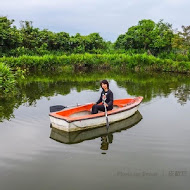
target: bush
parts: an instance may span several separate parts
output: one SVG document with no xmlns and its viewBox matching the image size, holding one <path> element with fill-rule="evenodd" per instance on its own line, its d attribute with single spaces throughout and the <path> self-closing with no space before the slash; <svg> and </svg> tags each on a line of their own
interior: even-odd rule
<svg viewBox="0 0 190 190">
<path fill-rule="evenodd" d="M 29 56 L 25 55 L 18 57 L 4 57 L 0 58 L 0 62 L 4 62 L 11 67 L 15 68 L 19 67 L 23 69 L 27 68 L 30 69 L 57 69 L 61 66 L 65 66 L 77 69 L 82 67 L 99 69 L 104 68 L 123 68 L 133 69 L 162 71 L 181 72 L 190 72 L 190 62 L 185 61 L 188 59 L 184 58 L 185 60 L 178 59 L 182 61 L 175 61 L 171 59 L 165 59 L 157 58 L 151 55 L 147 55 L 146 53 L 142 54 L 136 54 L 132 55 L 124 54 L 92 54 L 86 53 L 84 54 L 79 54 L 63 55 L 57 56 L 53 55 L 35 56 Z"/>
<path fill-rule="evenodd" d="M 15 83 L 15 79 L 14 75 L 8 66 L 3 63 L 0 63 L 0 92 L 5 93 L 7 93 L 11 91 L 12 90 L 13 90 Z"/>
</svg>

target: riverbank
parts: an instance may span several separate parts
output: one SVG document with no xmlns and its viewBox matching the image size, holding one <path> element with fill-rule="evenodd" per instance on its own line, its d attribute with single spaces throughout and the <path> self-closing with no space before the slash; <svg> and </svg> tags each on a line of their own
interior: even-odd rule
<svg viewBox="0 0 190 190">
<path fill-rule="evenodd" d="M 143 71 L 170 72 L 177 73 L 181 73 L 190 74 L 190 62 L 180 61 L 176 61 L 169 59 L 163 59 L 155 57 L 151 55 L 143 54 L 136 54 L 132 55 L 124 54 L 87 54 L 76 54 L 56 56 L 55 55 L 33 56 L 28 56 L 26 55 L 18 57 L 4 57 L 0 58 L 0 92 L 2 93 L 11 92 L 14 87 L 15 79 L 15 75 L 18 75 L 17 78 L 22 77 L 24 72 L 38 71 L 49 70 L 50 72 L 61 71 L 86 71 L 95 70 L 99 71 L 104 70 L 122 70 L 122 72 L 127 72 L 127 70 L 133 70 L 138 72 Z"/>
</svg>

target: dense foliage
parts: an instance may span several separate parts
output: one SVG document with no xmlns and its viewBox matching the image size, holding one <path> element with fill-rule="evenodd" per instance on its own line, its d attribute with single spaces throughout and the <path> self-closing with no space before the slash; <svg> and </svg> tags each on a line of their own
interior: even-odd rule
<svg viewBox="0 0 190 190">
<path fill-rule="evenodd" d="M 105 68 L 117 68 L 141 70 L 169 71 L 172 72 L 181 72 L 185 73 L 190 71 L 190 62 L 184 61 L 175 61 L 168 59 L 161 59 L 151 55 L 143 54 L 136 54 L 132 55 L 124 54 L 91 54 L 88 53 L 84 54 L 76 54 L 57 56 L 53 55 L 35 56 L 29 56 L 25 55 L 17 57 L 4 57 L 0 58 L 0 62 L 4 62 L 13 68 L 21 67 L 23 69 L 59 69 L 59 66 L 67 66 L 73 69 L 79 70 L 82 69 L 95 69 L 99 70 Z"/>
<path fill-rule="evenodd" d="M 8 66 L 0 62 L 0 93 L 3 92 L 11 92 L 9 91 L 13 90 L 15 84 L 15 80 L 14 76 L 12 72 Z"/>
<path fill-rule="evenodd" d="M 174 31 L 171 24 L 165 23 L 161 20 L 157 23 L 151 20 L 140 20 L 136 26 L 130 27 L 126 33 L 120 35 L 114 43 L 105 41 L 98 33 L 94 33 L 84 36 L 78 33 L 76 35 L 72 36 L 65 32 L 60 32 L 56 33 L 45 29 L 41 30 L 38 28 L 33 27 L 33 23 L 30 21 L 20 21 L 20 28 L 14 26 L 14 20 L 10 20 L 5 16 L 0 16 L 0 62 L 2 62 L 0 65 L 0 84 L 1 88 L 0 92 L 10 92 L 14 85 L 15 79 L 12 70 L 16 71 L 16 75 L 22 77 L 25 69 L 58 69 L 63 66 L 66 68 L 78 70 L 83 69 L 95 68 L 100 70 L 106 68 L 116 68 L 140 70 L 171 71 L 169 72 L 190 72 L 190 26 L 182 26 L 182 31 Z"/>
<path fill-rule="evenodd" d="M 174 35 L 170 24 L 166 23 L 162 23 L 164 22 L 162 20 L 156 24 L 156 23 L 151 20 L 140 20 L 137 26 L 133 26 L 129 28 L 127 32 L 123 35 L 120 35 L 115 43 L 115 47 L 117 48 L 132 49 L 136 49 L 140 50 L 142 49 L 149 52 L 154 55 L 164 51 L 170 52 L 172 48 L 171 43 L 173 36 Z"/>
<path fill-rule="evenodd" d="M 167 58 L 179 61 L 186 61 L 190 60 L 190 26 L 182 26 L 182 31 L 175 31 L 172 29 L 172 25 L 168 23 L 164 23 L 162 19 L 157 23 L 151 20 L 144 20 L 146 19 L 139 21 L 138 25 L 130 27 L 126 33 L 119 36 L 114 44 L 114 47 L 119 50 L 122 49 L 128 52 L 131 51 L 135 53 L 147 52 L 148 54 L 157 56 L 161 58 Z"/>
<path fill-rule="evenodd" d="M 5 56 L 35 55 L 41 55 L 50 54 L 59 55 L 75 53 L 95 53 L 99 54 L 106 53 L 125 53 L 129 54 L 142 53 L 146 53 L 161 57 L 162 58 L 166 58 L 176 59 L 177 55 L 190 57 L 189 53 L 190 49 L 190 26 L 182 26 L 182 31 L 174 31 L 171 24 L 163 22 L 163 20 L 161 20 L 157 23 L 151 20 L 142 20 L 138 22 L 138 25 L 130 27 L 126 33 L 119 35 L 115 43 L 107 42 L 97 33 L 92 33 L 88 35 L 83 36 L 78 33 L 76 35 L 72 36 L 65 32 L 60 32 L 56 33 L 45 29 L 41 30 L 38 28 L 33 27 L 33 23 L 30 21 L 20 21 L 20 29 L 13 25 L 14 20 L 10 20 L 6 17 L 0 17 L 0 57 Z"/>
<path fill-rule="evenodd" d="M 107 43 L 103 39 L 98 33 L 92 33 L 86 36 L 83 36 L 78 33 L 74 36 L 71 36 L 67 33 L 63 32 L 55 33 L 47 30 L 47 29 L 42 30 L 33 27 L 32 22 L 28 21 L 21 21 L 21 28 L 17 30 L 16 26 L 12 26 L 14 20 L 10 20 L 6 17 L 0 17 L 0 56 L 17 56 L 26 54 L 29 55 L 41 55 L 53 53 L 57 54 L 57 51 L 60 51 L 63 55 L 63 53 L 74 53 L 95 52 L 99 50 L 103 50 L 107 48 Z"/>
</svg>

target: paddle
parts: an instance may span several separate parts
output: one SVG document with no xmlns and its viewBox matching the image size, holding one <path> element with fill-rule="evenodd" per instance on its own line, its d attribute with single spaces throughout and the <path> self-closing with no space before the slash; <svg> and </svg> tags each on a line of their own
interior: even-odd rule
<svg viewBox="0 0 190 190">
<path fill-rule="evenodd" d="M 63 109 L 72 107 L 81 106 L 81 104 L 77 104 L 75 105 L 66 106 L 60 105 L 50 106 L 50 112 L 55 112 L 63 110 Z M 83 104 L 86 105 L 91 103 L 86 103 L 88 104 Z"/>
<path fill-rule="evenodd" d="M 50 106 L 50 112 L 55 112 L 60 111 L 66 108 L 66 106 L 60 105 L 56 105 L 54 106 Z"/>
<path fill-rule="evenodd" d="M 104 103 L 106 103 L 104 98 L 103 101 L 103 102 L 105 110 L 106 124 L 107 130 L 109 127 L 109 123 L 108 119 L 107 112 L 106 104 Z"/>
</svg>

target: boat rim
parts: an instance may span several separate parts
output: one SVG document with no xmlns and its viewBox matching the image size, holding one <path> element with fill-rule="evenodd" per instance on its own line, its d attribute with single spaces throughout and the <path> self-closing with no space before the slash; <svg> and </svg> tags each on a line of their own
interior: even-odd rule
<svg viewBox="0 0 190 190">
<path fill-rule="evenodd" d="M 69 123 L 76 122 L 74 121 L 79 121 L 91 119 L 95 119 L 98 118 L 103 117 L 105 116 L 105 112 L 103 112 L 95 114 L 87 115 L 88 116 L 84 118 L 80 118 L 76 119 L 78 118 L 74 119 L 76 118 L 69 119 L 62 117 L 64 116 L 59 116 L 55 113 L 50 113 L 49 116 L 57 119 L 63 120 Z M 140 102 L 137 103 L 136 101 L 134 104 L 129 105 L 129 107 L 121 107 L 114 110 L 111 110 L 107 112 L 108 116 L 117 114 L 123 112 L 130 110 L 140 105 L 142 101 L 143 97 L 137 97 L 141 99 Z M 57 115 L 52 115 L 55 114 Z"/>
</svg>

